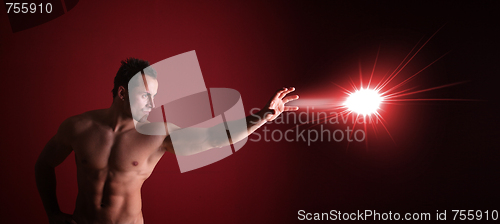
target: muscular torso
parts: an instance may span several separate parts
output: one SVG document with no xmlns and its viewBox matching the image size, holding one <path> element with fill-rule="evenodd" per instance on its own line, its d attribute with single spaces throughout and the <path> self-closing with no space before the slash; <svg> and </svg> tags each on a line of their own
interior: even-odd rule
<svg viewBox="0 0 500 224">
<path fill-rule="evenodd" d="M 151 174 L 156 164 L 164 153 L 161 146 L 164 142 L 165 136 L 149 136 L 138 133 L 133 126 L 124 130 L 115 131 L 99 121 L 99 110 L 83 116 L 75 125 L 76 130 L 71 139 L 71 145 L 74 151 L 77 168 L 78 194 L 73 219 L 79 224 L 143 224 L 141 197 L 140 193 L 142 184 Z"/>
</svg>

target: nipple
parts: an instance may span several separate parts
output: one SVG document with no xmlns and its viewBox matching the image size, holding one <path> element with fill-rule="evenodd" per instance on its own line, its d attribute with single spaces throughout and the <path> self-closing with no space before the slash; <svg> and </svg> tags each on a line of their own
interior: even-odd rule
<svg viewBox="0 0 500 224">
<path fill-rule="evenodd" d="M 133 161 L 132 163 L 135 167 L 136 165 L 137 167 L 138 163 L 137 161 Z"/>
</svg>

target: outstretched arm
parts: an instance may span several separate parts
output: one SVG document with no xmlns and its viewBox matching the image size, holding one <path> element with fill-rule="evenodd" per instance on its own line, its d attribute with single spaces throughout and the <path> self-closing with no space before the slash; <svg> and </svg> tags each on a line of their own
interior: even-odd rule
<svg viewBox="0 0 500 224">
<path fill-rule="evenodd" d="M 68 136 L 70 123 L 67 119 L 60 127 L 56 135 L 52 138 L 48 142 L 41 153 L 35 165 L 35 174 L 37 187 L 50 223 L 74 223 L 71 218 L 71 215 L 62 213 L 59 207 L 56 195 L 56 182 L 55 167 L 62 163 L 69 154 L 71 153 L 72 149 L 68 141 Z"/>
<path fill-rule="evenodd" d="M 212 148 L 219 148 L 239 141 L 247 137 L 264 124 L 277 118 L 282 113 L 286 111 L 294 111 L 298 110 L 298 106 L 286 106 L 285 104 L 300 97 L 298 95 L 288 96 L 286 95 L 295 90 L 294 87 L 279 89 L 260 112 L 243 118 L 245 120 L 231 121 L 227 122 L 227 126 L 231 126 L 231 123 L 240 124 L 242 121 L 246 123 L 246 129 L 237 130 L 230 133 L 226 129 L 225 133 L 218 130 L 225 130 L 225 124 L 223 123 L 217 125 L 210 128 L 192 128 L 178 129 L 173 131 L 180 133 L 181 139 L 175 138 L 175 151 L 170 135 L 165 139 L 164 146 L 167 151 L 177 154 L 184 155 L 190 155 L 205 151 Z M 229 142 L 227 141 L 229 135 Z"/>
</svg>

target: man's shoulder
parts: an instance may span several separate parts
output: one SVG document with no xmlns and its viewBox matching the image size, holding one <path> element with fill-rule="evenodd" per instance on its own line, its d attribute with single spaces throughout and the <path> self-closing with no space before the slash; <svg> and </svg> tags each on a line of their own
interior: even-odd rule
<svg viewBox="0 0 500 224">
<path fill-rule="evenodd" d="M 104 114 L 104 110 L 91 110 L 93 111 L 88 111 L 81 114 L 75 115 L 68 118 L 65 121 L 64 120 L 59 128 L 68 133 L 72 133 L 75 134 L 80 133 L 90 128 L 98 121 L 99 117 L 103 115 Z"/>
</svg>

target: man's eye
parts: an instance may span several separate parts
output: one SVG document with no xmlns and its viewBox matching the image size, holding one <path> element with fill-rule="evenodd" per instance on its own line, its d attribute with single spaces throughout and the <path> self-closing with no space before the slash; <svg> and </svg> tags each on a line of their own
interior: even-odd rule
<svg viewBox="0 0 500 224">
<path fill-rule="evenodd" d="M 145 94 L 141 96 L 144 98 L 147 98 L 147 94 Z"/>
</svg>

